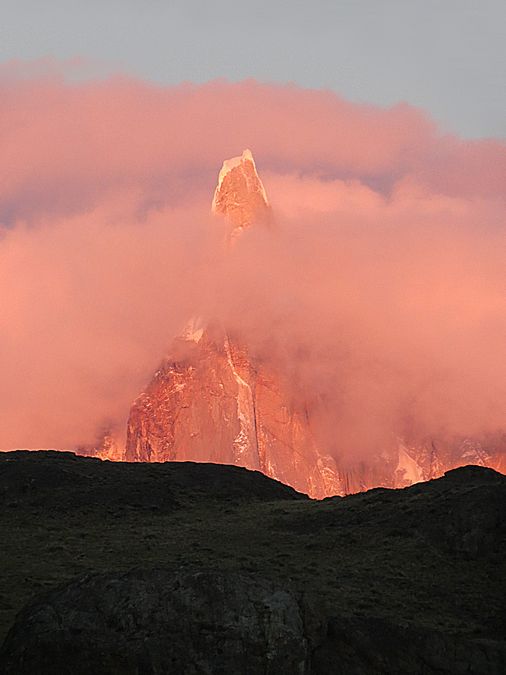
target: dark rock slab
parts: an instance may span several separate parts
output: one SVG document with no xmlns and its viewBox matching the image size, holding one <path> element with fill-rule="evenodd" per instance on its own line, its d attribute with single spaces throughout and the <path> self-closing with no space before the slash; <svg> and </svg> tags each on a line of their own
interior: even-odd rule
<svg viewBox="0 0 506 675">
<path fill-rule="evenodd" d="M 506 645 L 505 641 L 479 640 L 379 618 L 354 616 L 326 617 L 322 605 L 275 583 L 248 574 L 211 571 L 194 572 L 159 570 L 134 570 L 127 573 L 87 576 L 57 589 L 28 605 L 18 616 L 5 641 L 0 654 L 0 671 L 6 675 L 156 675 L 168 673 L 178 675 L 393 675 L 397 674 L 502 675 L 506 670 Z"/>
<path fill-rule="evenodd" d="M 1 671 L 7 675 L 85 675 L 120 674 L 131 675 L 171 673 L 178 674 L 265 674 L 284 673 L 303 674 L 307 672 L 308 647 L 300 607 L 294 595 L 270 582 L 240 574 L 223 574 L 218 572 L 180 573 L 157 571 L 132 571 L 122 575 L 98 575 L 88 576 L 56 590 L 28 607 L 19 615 L 4 644 L 0 660 Z"/>
</svg>

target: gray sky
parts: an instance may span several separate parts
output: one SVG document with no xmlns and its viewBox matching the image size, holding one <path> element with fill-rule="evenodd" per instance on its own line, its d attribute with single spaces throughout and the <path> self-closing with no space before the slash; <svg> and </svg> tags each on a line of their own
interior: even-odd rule
<svg viewBox="0 0 506 675">
<path fill-rule="evenodd" d="M 262 81 L 293 82 L 308 87 L 329 88 L 352 100 L 384 104 L 406 101 L 427 109 L 446 131 L 454 131 L 468 137 L 506 136 L 506 0 L 266 0 L 0 0 L 0 61 L 45 57 L 68 58 L 79 56 L 92 61 L 94 74 L 119 70 L 170 85 L 186 80 L 201 82 L 222 76 L 234 80 L 252 76 Z"/>
</svg>

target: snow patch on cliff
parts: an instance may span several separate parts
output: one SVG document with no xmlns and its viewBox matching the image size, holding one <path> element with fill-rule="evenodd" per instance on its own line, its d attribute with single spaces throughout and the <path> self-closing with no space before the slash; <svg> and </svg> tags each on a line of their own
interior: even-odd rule
<svg viewBox="0 0 506 675">
<path fill-rule="evenodd" d="M 239 432 L 233 442 L 236 453 L 236 462 L 248 468 L 259 468 L 258 463 L 258 447 L 256 435 L 255 420 L 255 413 L 253 395 L 250 385 L 242 378 L 236 370 L 233 361 L 228 337 L 225 337 L 225 348 L 229 366 L 238 386 L 237 403 L 237 407 L 239 423 Z"/>
</svg>

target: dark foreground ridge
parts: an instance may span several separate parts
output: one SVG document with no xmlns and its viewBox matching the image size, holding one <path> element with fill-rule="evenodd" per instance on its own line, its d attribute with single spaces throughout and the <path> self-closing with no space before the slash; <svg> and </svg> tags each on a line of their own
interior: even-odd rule
<svg viewBox="0 0 506 675">
<path fill-rule="evenodd" d="M 0 673 L 21 675 L 42 674 L 255 674 L 498 673 L 506 673 L 506 478 L 492 470 L 471 466 L 448 472 L 443 478 L 401 490 L 376 489 L 362 494 L 316 502 L 260 474 L 235 467 L 203 464 L 121 464 L 76 457 L 68 452 L 0 453 L 1 542 L 0 629 L 7 635 L 0 654 Z"/>
<path fill-rule="evenodd" d="M 96 458 L 78 456 L 71 452 L 51 451 L 15 451 L 0 453 L 0 498 L 7 507 L 33 508 L 42 510 L 83 509 L 112 511 L 116 508 L 167 512 L 203 501 L 219 500 L 220 502 L 237 500 L 250 502 L 283 499 L 303 499 L 307 497 L 296 492 L 293 488 L 268 478 L 258 471 L 248 471 L 240 467 L 206 463 L 198 464 L 193 462 L 141 463 L 130 463 L 103 461 Z"/>
</svg>

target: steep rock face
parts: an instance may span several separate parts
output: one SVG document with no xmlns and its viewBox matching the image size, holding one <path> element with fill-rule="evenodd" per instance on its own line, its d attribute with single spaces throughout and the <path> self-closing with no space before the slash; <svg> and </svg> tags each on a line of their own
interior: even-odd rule
<svg viewBox="0 0 506 675">
<path fill-rule="evenodd" d="M 343 487 L 333 460 L 318 448 L 305 406 L 295 402 L 281 375 L 249 355 L 246 340 L 209 321 L 194 318 L 173 344 L 171 354 L 165 360 L 146 389 L 133 403 L 128 422 L 125 459 L 129 461 L 149 461 L 186 460 L 234 464 L 260 471 L 314 497 L 322 497 L 343 492 Z M 230 244 L 246 227 L 267 222 L 270 217 L 270 207 L 251 152 L 245 149 L 242 155 L 225 161 L 220 172 L 211 210 L 230 224 Z"/>
<path fill-rule="evenodd" d="M 480 439 L 405 436 L 365 461 L 340 466 L 328 454 L 315 426 L 318 413 L 308 402 L 311 392 L 295 392 L 275 366 L 253 358 L 248 351 L 246 335 L 238 335 L 227 327 L 216 325 L 208 318 L 193 317 L 172 345 L 164 361 L 145 390 L 134 402 L 130 410 L 125 448 L 118 430 L 108 428 L 94 446 L 80 448 L 78 452 L 116 460 L 155 462 L 187 460 L 237 465 L 262 472 L 316 498 L 356 492 L 379 486 L 402 487 L 441 476 L 447 470 L 469 464 L 495 467 L 499 471 L 505 471 L 506 441 L 504 434 Z M 220 172 L 212 204 L 212 212 L 230 225 L 228 242 L 231 246 L 244 229 L 256 224 L 269 223 L 271 211 L 267 196 L 250 151 L 246 149 L 241 155 L 225 161 Z M 339 440 L 339 421 L 336 419 L 336 439 Z"/>
<path fill-rule="evenodd" d="M 232 227 L 232 237 L 237 236 L 241 230 L 255 223 L 268 220 L 270 215 L 270 208 L 265 189 L 257 172 L 256 167 L 251 151 L 247 149 L 240 156 L 225 161 L 219 174 L 218 181 L 212 204 L 213 213 L 226 217 Z"/>
<path fill-rule="evenodd" d="M 471 438 L 455 436 L 439 437 L 431 437 L 423 439 L 411 439 L 411 441 L 399 441 L 398 452 L 398 461 L 393 478 L 393 487 L 403 487 L 442 476 L 445 472 L 462 466 L 471 465 L 490 467 L 500 471 L 506 455 L 506 438 L 504 434 L 498 433 L 485 435 L 480 438 Z"/>
<path fill-rule="evenodd" d="M 334 461 L 320 452 L 314 439 L 307 412 L 293 401 L 281 377 L 250 358 L 245 347 L 216 326 L 210 326 L 203 331 L 197 342 L 179 339 L 177 347 L 186 354 L 177 360 L 166 360 L 146 389 L 132 406 L 128 426 L 125 458 L 129 461 L 148 461 L 187 460 L 234 464 L 262 472 L 316 498 L 343 491 Z"/>
</svg>

